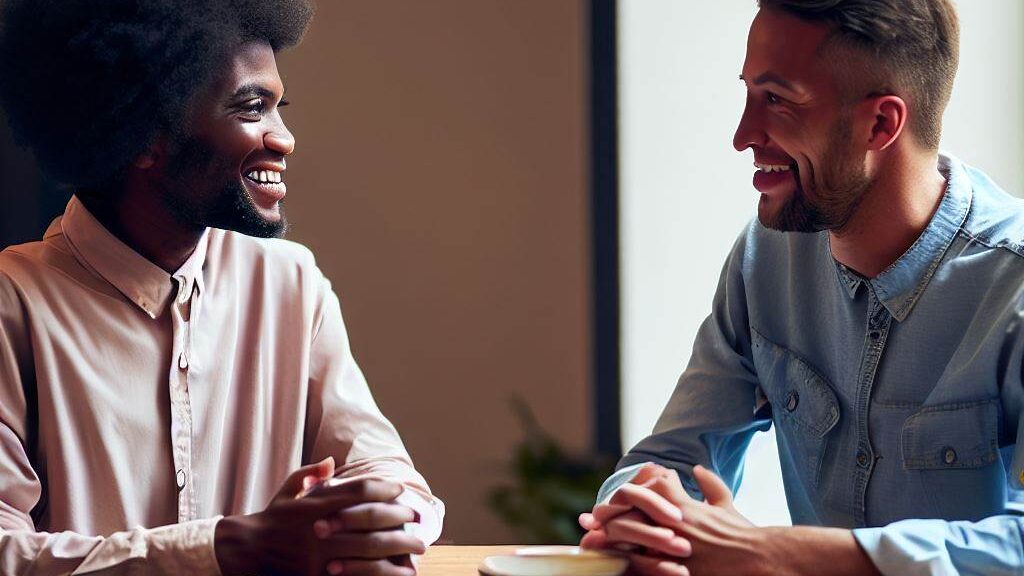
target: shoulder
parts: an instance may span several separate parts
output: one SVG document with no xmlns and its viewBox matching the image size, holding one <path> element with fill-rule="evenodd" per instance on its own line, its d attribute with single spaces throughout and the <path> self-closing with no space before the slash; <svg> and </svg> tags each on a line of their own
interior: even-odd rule
<svg viewBox="0 0 1024 576">
<path fill-rule="evenodd" d="M 313 252 L 301 244 L 289 240 L 256 238 L 231 231 L 211 229 L 204 273 L 208 282 L 217 285 L 236 285 L 238 289 L 251 294 L 261 292 L 286 299 L 297 297 L 304 301 L 320 299 L 327 280 L 318 267 Z"/>
<path fill-rule="evenodd" d="M 5 290 L 29 290 L 33 288 L 45 288 L 51 286 L 56 278 L 70 279 L 78 283 L 87 283 L 89 279 L 88 271 L 84 269 L 71 252 L 63 234 L 47 234 L 43 240 L 10 246 L 0 251 L 0 287 Z"/>
<path fill-rule="evenodd" d="M 983 172 L 973 167 L 964 165 L 965 172 L 969 179 L 972 191 L 971 208 L 962 226 L 962 233 L 972 242 L 986 248 L 1001 248 L 1024 258 L 1024 200 L 1008 193 Z"/>
</svg>

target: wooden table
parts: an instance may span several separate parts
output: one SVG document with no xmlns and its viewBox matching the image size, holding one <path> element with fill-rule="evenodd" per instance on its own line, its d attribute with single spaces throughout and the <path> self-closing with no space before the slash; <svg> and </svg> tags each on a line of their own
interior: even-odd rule
<svg viewBox="0 0 1024 576">
<path fill-rule="evenodd" d="M 478 576 L 477 568 L 486 556 L 501 554 L 507 554 L 522 546 L 440 546 L 431 546 L 419 563 L 418 570 L 419 576 Z"/>
</svg>

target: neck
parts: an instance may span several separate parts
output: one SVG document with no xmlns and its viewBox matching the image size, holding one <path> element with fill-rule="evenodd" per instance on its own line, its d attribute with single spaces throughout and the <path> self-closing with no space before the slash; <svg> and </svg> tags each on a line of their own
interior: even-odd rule
<svg viewBox="0 0 1024 576">
<path fill-rule="evenodd" d="M 154 193 L 146 193 L 134 187 L 128 187 L 121 195 L 113 195 L 116 199 L 108 201 L 102 200 L 104 195 L 86 194 L 79 198 L 107 230 L 132 249 L 167 272 L 172 273 L 180 268 L 194 251 L 205 229 L 183 226 Z"/>
<path fill-rule="evenodd" d="M 837 261 L 868 278 L 873 278 L 886 269 L 909 249 L 925 229 L 942 200 L 946 184 L 945 179 L 939 171 L 937 154 L 902 154 L 893 150 L 893 157 L 886 159 L 887 165 L 879 166 L 875 173 L 881 174 L 869 190 L 849 223 L 841 229 L 829 232 L 832 254 Z"/>
</svg>

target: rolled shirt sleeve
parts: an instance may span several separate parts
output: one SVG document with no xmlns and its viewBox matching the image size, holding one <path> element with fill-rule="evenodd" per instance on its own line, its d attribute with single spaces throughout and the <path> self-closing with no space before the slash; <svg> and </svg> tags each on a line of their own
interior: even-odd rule
<svg viewBox="0 0 1024 576">
<path fill-rule="evenodd" d="M 927 519 L 912 519 L 896 522 L 883 527 L 854 529 L 853 533 L 858 542 L 881 573 L 887 576 L 925 576 L 970 575 L 1001 576 L 1019 575 L 1024 565 L 1024 518 L 1010 515 L 998 515 L 976 522 Z"/>
</svg>

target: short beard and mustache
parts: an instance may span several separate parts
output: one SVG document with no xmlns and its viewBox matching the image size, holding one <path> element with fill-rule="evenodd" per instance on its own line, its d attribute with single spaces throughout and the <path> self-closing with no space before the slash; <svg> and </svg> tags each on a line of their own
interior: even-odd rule
<svg viewBox="0 0 1024 576">
<path fill-rule="evenodd" d="M 235 231 L 246 235 L 263 238 L 280 238 L 289 230 L 282 200 L 280 207 L 281 219 L 276 222 L 268 221 L 261 216 L 240 179 L 236 168 L 216 156 L 210 147 L 197 138 L 187 137 L 179 140 L 177 149 L 168 162 L 169 181 L 164 183 L 161 192 L 164 203 L 181 224 L 199 230 L 211 227 Z M 228 176 L 221 184 L 208 184 L 209 179 L 223 176 Z"/>
<path fill-rule="evenodd" d="M 852 129 L 849 117 L 840 117 L 830 130 L 825 153 L 822 158 L 820 179 L 812 171 L 807 179 L 811 187 L 810 194 L 803 188 L 799 172 L 794 172 L 797 188 L 793 198 L 785 203 L 776 214 L 761 219 L 761 223 L 768 228 L 785 232 L 798 232 L 841 231 L 848 224 L 873 182 L 866 172 L 863 158 L 859 161 L 850 151 Z"/>
</svg>

